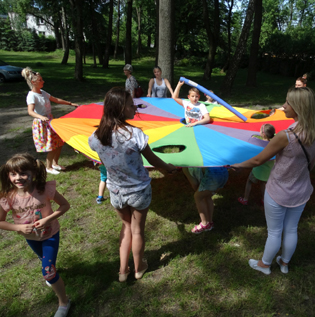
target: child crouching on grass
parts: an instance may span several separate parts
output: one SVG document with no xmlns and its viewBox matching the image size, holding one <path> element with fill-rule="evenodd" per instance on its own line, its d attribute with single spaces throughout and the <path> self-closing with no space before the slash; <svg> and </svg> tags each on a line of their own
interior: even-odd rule
<svg viewBox="0 0 315 317">
<path fill-rule="evenodd" d="M 228 172 L 226 168 L 222 167 L 215 167 L 211 168 L 183 168 L 183 171 L 195 192 L 194 198 L 201 220 L 200 224 L 195 226 L 191 231 L 193 233 L 198 234 L 205 231 L 209 231 L 213 229 L 213 222 L 212 220 L 214 207 L 212 197 L 216 191 L 224 186 L 228 178 Z M 185 82 L 179 82 L 174 93 L 174 100 L 179 104 L 184 107 L 185 111 L 186 127 L 192 127 L 198 125 L 206 124 L 210 122 L 210 116 L 204 104 L 199 103 L 200 94 L 198 89 L 194 88 L 190 88 L 188 98 L 190 102 L 178 98 L 180 89 Z"/>
<path fill-rule="evenodd" d="M 195 226 L 191 231 L 193 233 L 198 234 L 205 231 L 209 231 L 213 229 L 214 225 L 213 220 L 213 215 L 214 205 L 212 197 L 218 190 L 218 189 L 223 188 L 227 181 L 229 176 L 228 171 L 225 167 L 218 167 L 198 168 L 194 168 L 182 169 L 185 175 L 189 181 L 194 191 L 194 198 L 201 220 L 200 224 Z"/>
<path fill-rule="evenodd" d="M 267 182 L 271 171 L 274 165 L 274 160 L 270 160 L 265 163 L 252 169 L 247 180 L 244 195 L 244 197 L 239 197 L 237 201 L 246 206 L 248 203 L 248 201 L 251 190 L 252 184 L 256 184 L 259 183 L 262 196 L 261 202 L 264 206 L 264 201 L 263 199 L 265 191 L 266 182 Z M 260 129 L 260 135 L 263 139 L 263 140 L 268 142 L 274 137 L 275 133 L 275 127 L 270 124 L 263 124 Z"/>
</svg>

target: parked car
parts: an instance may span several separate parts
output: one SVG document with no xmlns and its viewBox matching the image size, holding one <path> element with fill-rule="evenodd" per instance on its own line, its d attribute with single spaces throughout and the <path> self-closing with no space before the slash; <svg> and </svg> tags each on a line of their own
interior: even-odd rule
<svg viewBox="0 0 315 317">
<path fill-rule="evenodd" d="M 11 80 L 20 80 L 23 78 L 21 74 L 21 72 L 23 68 L 9 65 L 3 61 L 1 59 L 0 62 L 0 83 Z"/>
</svg>

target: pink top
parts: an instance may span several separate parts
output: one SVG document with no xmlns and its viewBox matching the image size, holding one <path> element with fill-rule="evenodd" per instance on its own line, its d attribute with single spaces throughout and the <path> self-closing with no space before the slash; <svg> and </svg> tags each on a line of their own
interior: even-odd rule
<svg viewBox="0 0 315 317">
<path fill-rule="evenodd" d="M 0 198 L 0 204 L 4 211 L 8 213 L 11 209 L 13 218 L 15 224 L 28 224 L 33 223 L 38 220 L 46 217 L 52 214 L 53 212 L 50 201 L 54 198 L 56 190 L 56 181 L 48 181 L 45 187 L 45 191 L 43 194 L 39 194 L 36 188 L 30 195 L 23 197 L 17 194 L 12 194 L 7 197 Z M 59 231 L 60 226 L 58 221 L 59 220 L 55 219 L 46 226 L 44 230 L 40 231 L 41 230 L 34 231 L 30 234 L 25 234 L 21 233 L 25 238 L 29 240 L 33 240 L 42 241 L 50 238 Z"/>
<path fill-rule="evenodd" d="M 310 174 L 307 159 L 301 146 L 292 132 L 286 130 L 287 138 L 288 136 L 289 143 L 283 150 L 276 155 L 275 165 L 271 171 L 266 187 L 267 192 L 276 203 L 285 207 L 294 207 L 302 205 L 308 201 L 313 191 L 313 186 L 311 185 Z M 315 140 L 311 146 L 304 146 L 308 154 L 311 163 L 309 168 L 313 169 L 315 162 Z M 294 123 L 289 127 L 293 127 L 298 123 Z"/>
</svg>

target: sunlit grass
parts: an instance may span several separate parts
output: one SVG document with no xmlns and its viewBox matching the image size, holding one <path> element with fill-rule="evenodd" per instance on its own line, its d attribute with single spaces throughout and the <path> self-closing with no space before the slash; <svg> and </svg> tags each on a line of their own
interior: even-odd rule
<svg viewBox="0 0 315 317">
<path fill-rule="evenodd" d="M 236 201 L 243 193 L 249 171 L 230 172 L 230 177 L 224 189 L 214 196 L 214 230 L 195 236 L 190 231 L 200 220 L 193 198 L 193 191 L 182 173 L 167 176 L 157 170 L 151 169 L 153 197 L 146 223 L 146 241 L 145 256 L 148 260 L 149 269 L 142 280 L 137 281 L 130 275 L 127 283 L 118 283 L 119 257 L 119 235 L 121 224 L 108 198 L 101 206 L 96 204 L 100 170 L 83 156 L 75 153 L 67 144 L 63 149 L 60 163 L 67 166 L 67 171 L 57 176 L 48 175 L 48 180 L 57 180 L 57 188 L 70 202 L 71 208 L 61 219 L 61 241 L 57 264 L 59 272 L 65 281 L 67 292 L 72 300 L 71 316 L 265 316 L 313 316 L 315 308 L 315 255 L 314 250 L 315 228 L 314 197 L 310 200 L 302 216 L 299 228 L 299 240 L 296 252 L 291 262 L 289 275 L 283 275 L 274 261 L 271 276 L 266 276 L 248 268 L 248 258 L 261 258 L 266 238 L 266 225 L 263 210 L 259 203 L 261 198 L 259 188 L 253 185 L 248 207 L 241 205 Z M 0 316 L 53 316 L 57 308 L 57 300 L 51 289 L 46 286 L 41 274 L 40 262 L 27 245 L 22 237 L 12 232 L 0 231 Z M 123 61 L 111 61 L 109 69 L 105 70 L 101 67 L 92 68 L 90 58 L 84 69 L 85 81 L 80 84 L 73 79 L 74 67 L 73 54 L 67 66 L 59 65 L 63 53 L 17 53 L 0 51 L 1 59 L 18 66 L 35 66 L 39 60 L 44 66 L 39 69 L 45 80 L 45 89 L 55 96 L 81 103 L 102 101 L 106 91 L 113 84 L 124 85 L 125 78 L 122 72 Z M 238 104 L 281 104 L 292 79 L 260 73 L 260 88 L 247 90 L 244 85 L 245 71 L 241 70 L 229 101 Z M 0 84 L 1 107 L 20 107 L 24 105 L 28 88 L 25 82 Z M 184 76 L 218 92 L 223 76 L 216 76 L 208 83 L 202 82 L 202 70 L 182 67 L 175 67 L 175 79 Z M 135 60 L 135 74 L 141 85 L 145 86 L 151 76 L 154 59 Z M 3 151 L 13 145 L 17 151 L 23 142 L 33 144 L 30 127 L 23 127 L 17 131 L 17 141 L 7 138 Z M 184 85 L 182 96 L 188 93 Z M 131 258 L 129 263 L 132 271 L 133 265 Z M 315 173 L 310 175 L 314 183 Z"/>
</svg>

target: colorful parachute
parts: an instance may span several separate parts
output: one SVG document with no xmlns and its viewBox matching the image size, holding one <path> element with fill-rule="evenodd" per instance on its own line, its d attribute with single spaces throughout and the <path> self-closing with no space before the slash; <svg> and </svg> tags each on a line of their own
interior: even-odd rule
<svg viewBox="0 0 315 317">
<path fill-rule="evenodd" d="M 149 143 L 153 152 L 167 163 L 171 163 L 177 166 L 219 166 L 241 162 L 256 155 L 266 146 L 267 142 L 256 138 L 252 138 L 253 135 L 259 135 L 261 125 L 265 123 L 273 124 L 278 132 L 288 127 L 294 121 L 286 118 L 283 111 L 278 110 L 271 116 L 260 119 L 251 118 L 253 114 L 262 113 L 269 114 L 270 110 L 258 111 L 240 108 L 234 108 L 248 119 L 245 122 L 221 105 L 206 104 L 210 114 L 211 122 L 205 125 L 200 125 L 190 128 L 183 124 L 184 109 L 172 99 L 166 98 L 134 98 L 135 105 L 144 105 L 138 109 L 138 113 L 130 123 L 135 126 L 141 128 L 149 137 Z M 72 112 L 58 119 L 54 119 L 50 122 L 51 126 L 62 139 L 75 149 L 95 161 L 100 162 L 97 153 L 91 150 L 88 144 L 88 138 L 98 126 L 103 112 L 103 104 L 90 104 L 81 106 Z M 161 148 L 176 146 L 182 150 L 178 153 L 161 153 Z M 144 166 L 151 165 L 144 159 Z"/>
</svg>

